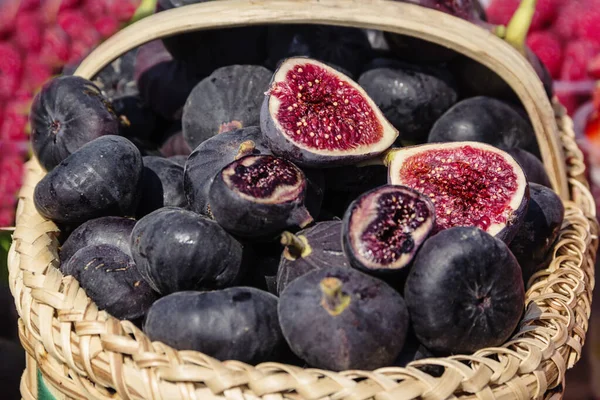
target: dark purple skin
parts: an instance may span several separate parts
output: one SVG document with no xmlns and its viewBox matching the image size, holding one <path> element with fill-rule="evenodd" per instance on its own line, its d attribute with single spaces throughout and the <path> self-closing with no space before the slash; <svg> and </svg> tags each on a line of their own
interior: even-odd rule
<svg viewBox="0 0 600 400">
<path fill-rule="evenodd" d="M 167 137 L 167 139 L 161 144 L 160 151 L 162 155 L 169 158 L 178 156 L 179 157 L 183 157 L 183 160 L 187 160 L 188 156 L 192 153 L 192 150 L 185 139 L 181 128 L 179 131 L 172 134 Z"/>
<path fill-rule="evenodd" d="M 525 215 L 523 223 L 510 245 L 510 249 L 518 261 L 522 269 L 524 281 L 527 282 L 532 275 L 547 266 L 548 255 L 560 232 L 565 212 L 564 206 L 560 198 L 552 189 L 530 182 L 530 198 L 528 211 Z"/>
<path fill-rule="evenodd" d="M 153 156 L 145 156 L 143 160 L 144 167 L 142 175 L 140 200 L 136 214 L 138 219 L 160 208 L 168 206 L 179 207 L 184 208 L 188 206 L 183 187 L 183 167 L 175 162 L 166 158 Z"/>
<path fill-rule="evenodd" d="M 325 178 L 326 196 L 331 192 L 364 192 L 387 183 L 387 168 L 381 165 L 361 166 L 350 165 L 345 167 L 329 168 L 323 170 Z"/>
<path fill-rule="evenodd" d="M 0 365 L 0 391 L 4 399 L 17 399 L 21 398 L 20 387 L 23 372 L 26 368 L 26 353 L 21 344 L 17 341 L 12 341 L 0 338 L 0 353 L 3 362 Z"/>
<path fill-rule="evenodd" d="M 188 156 L 184 155 L 174 155 L 176 156 L 171 156 L 167 158 L 167 159 L 172 161 L 183 167 L 185 167 L 185 165 L 188 159 Z"/>
<path fill-rule="evenodd" d="M 129 243 L 129 238 L 132 230 L 136 222 L 132 219 L 128 218 L 108 216 L 94 219 L 87 221 L 75 229 L 61 246 L 59 254 L 61 264 L 65 264 L 76 252 L 82 248 L 87 246 L 104 244 L 112 246 L 117 248 L 126 254 L 131 255 Z"/>
<path fill-rule="evenodd" d="M 371 370 L 391 365 L 402 349 L 409 324 L 409 318 L 406 305 L 401 295 L 383 281 L 358 271 L 348 268 L 331 267 L 310 272 L 291 282 L 281 294 L 279 304 L 279 319 L 283 334 L 292 351 L 314 368 L 338 371 L 354 369 Z M 320 286 L 327 277 L 341 284 L 341 296 L 324 294 Z M 344 306 L 342 300 L 348 296 L 350 301 Z M 337 312 L 337 315 L 332 315 L 330 310 Z"/>
<path fill-rule="evenodd" d="M 260 26 L 240 27 L 196 31 L 168 37 L 162 40 L 165 46 L 175 59 L 184 61 L 200 73 L 207 75 L 212 71 L 223 66 L 238 64 L 259 64 L 266 58 L 266 27 Z M 203 3 L 212 0 L 159 0 L 156 11 L 163 11 L 191 4 Z"/>
<path fill-rule="evenodd" d="M 396 185 L 386 185 L 367 191 L 350 204 L 343 218 L 342 233 L 342 248 L 352 267 L 368 273 L 387 274 L 402 271 L 412 260 L 421 245 L 432 231 L 435 224 L 435 206 L 428 197 L 407 187 Z M 361 245 L 372 251 L 373 257 L 362 252 L 351 239 L 351 235 L 358 235 Z M 377 218 L 369 222 L 368 226 L 360 227 L 365 221 L 360 218 L 360 212 L 370 216 L 377 212 Z M 393 266 L 397 259 L 408 255 L 403 263 Z M 384 254 L 389 248 L 393 254 Z M 370 265 L 366 261 L 375 264 Z"/>
<path fill-rule="evenodd" d="M 36 186 L 34 193 L 34 203 L 38 212 L 44 217 L 60 223 L 75 224 L 103 216 L 132 216 L 137 206 L 143 166 L 141 153 L 129 140 L 118 136 L 105 135 L 85 145 L 67 158 L 45 176 Z"/>
<path fill-rule="evenodd" d="M 126 53 L 101 70 L 92 80 L 107 98 L 112 101 L 118 98 L 137 95 L 138 91 L 134 77 L 135 61 L 138 49 L 137 48 Z"/>
<path fill-rule="evenodd" d="M 40 92 L 35 97 L 30 111 L 31 136 L 32 150 L 44 169 L 50 171 L 66 158 L 87 143 L 99 137 L 106 135 L 117 135 L 119 131 L 119 122 L 108 101 L 93 83 L 80 77 L 70 76 L 63 76 L 54 79 L 44 85 Z"/>
<path fill-rule="evenodd" d="M 409 62 L 420 62 L 441 63 L 450 61 L 457 57 L 457 52 L 447 47 L 415 37 L 387 32 L 384 32 L 384 36 L 389 47 L 394 57 Z"/>
<path fill-rule="evenodd" d="M 232 65 L 217 69 L 210 75 L 196 85 L 188 97 L 183 110 L 182 122 L 184 138 L 192 150 L 206 140 L 220 133 L 252 126 L 258 126 L 260 122 L 260 109 L 265 93 L 268 89 L 273 73 L 264 67 L 255 65 Z"/>
<path fill-rule="evenodd" d="M 190 155 L 185 165 L 184 172 L 184 188 L 190 209 L 204 215 L 210 215 L 208 198 L 210 186 L 218 172 L 228 164 L 236 159 L 237 155 L 256 154 L 272 154 L 258 127 L 249 127 L 238 130 L 223 133 L 213 137 L 199 145 Z M 240 145 L 246 142 L 249 147 L 244 148 L 240 154 Z"/>
<path fill-rule="evenodd" d="M 152 341 L 160 341 L 178 350 L 195 350 L 220 360 L 236 360 L 254 365 L 266 361 L 278 361 L 281 352 L 286 346 L 279 327 L 277 311 L 278 299 L 272 294 L 255 288 L 245 287 L 233 287 L 228 289 L 205 292 L 184 292 L 174 293 L 158 300 L 150 309 L 145 320 L 144 331 Z"/>
<path fill-rule="evenodd" d="M 357 28 L 310 24 L 306 25 L 290 24 L 286 25 L 273 25 L 268 28 L 268 36 L 267 40 L 268 56 L 265 65 L 271 69 L 275 69 L 281 60 L 295 56 L 301 56 L 313 58 L 325 63 L 334 65 L 350 72 L 350 76 L 357 76 L 366 62 L 370 59 L 372 51 L 366 33 L 362 30 Z"/>
<path fill-rule="evenodd" d="M 160 41 L 156 40 L 141 46 L 136 56 L 135 78 L 140 92 L 140 96 L 149 107 L 160 116 L 168 120 L 177 120 L 181 118 L 185 102 L 194 87 L 204 75 L 198 75 L 189 65 L 177 60 L 173 60 Z"/>
<path fill-rule="evenodd" d="M 164 207 L 149 214 L 138 221 L 131 234 L 130 241 L 131 250 L 138 269 L 152 288 L 163 295 L 183 290 L 208 290 L 219 289 L 234 285 L 242 274 L 243 246 L 215 222 L 190 211 L 174 207 Z"/>
<path fill-rule="evenodd" d="M 314 220 L 305 206 L 305 201 L 307 190 L 307 182 L 304 173 L 296 166 L 290 162 L 278 157 L 261 155 L 251 156 L 243 157 L 227 165 L 216 175 L 210 187 L 208 198 L 211 212 L 215 220 L 226 230 L 235 235 L 255 240 L 269 240 L 279 234 L 286 229 L 305 226 Z M 276 198 L 266 204 L 256 200 L 270 197 L 282 184 L 293 187 L 297 192 L 293 199 L 283 200 Z M 231 186 L 225 182 L 224 175 L 230 171 L 235 171 L 231 179 L 236 181 Z M 247 172 L 254 175 L 247 181 L 243 171 L 252 171 L 253 168 L 268 168 L 264 171 Z M 269 183 L 262 183 L 265 174 L 275 177 Z M 246 194 L 242 195 L 243 190 L 254 192 L 250 195 Z M 265 172 L 272 167 L 274 172 Z M 252 163 L 244 167 L 241 163 Z M 282 176 L 289 180 L 284 182 Z"/>
<path fill-rule="evenodd" d="M 310 253 L 302 255 L 302 250 L 293 245 L 287 245 L 281 255 L 277 275 L 277 291 L 279 294 L 293 281 L 299 277 L 311 271 L 331 267 L 338 267 L 349 268 L 349 262 L 342 249 L 342 221 L 326 221 L 320 222 L 311 227 L 301 231 L 295 234 L 296 237 L 306 241 L 310 249 Z"/>
<path fill-rule="evenodd" d="M 453 105 L 458 101 L 458 92 L 454 78 L 444 69 L 430 66 L 400 63 L 396 67 L 373 69 L 361 75 L 358 82 L 379 107 L 385 116 L 401 133 L 397 141 L 405 145 L 426 143 L 429 132 L 435 121 L 440 117 Z"/>
<path fill-rule="evenodd" d="M 489 97 L 479 96 L 466 99 L 457 103 L 444 113 L 435 123 L 430 131 L 428 139 L 428 143 L 441 142 L 472 141 L 487 143 L 504 150 L 518 147 L 535 154 L 539 154 L 536 137 L 531 124 L 508 104 L 502 101 Z"/>
<path fill-rule="evenodd" d="M 543 165 L 539 158 L 523 149 L 517 148 L 513 148 L 506 151 L 519 163 L 523 170 L 529 183 L 533 183 L 545 186 L 551 189 L 552 185 Z"/>
<path fill-rule="evenodd" d="M 525 299 L 523 282 L 520 268 L 516 259 L 505 244 L 500 240 L 475 227 L 453 227 L 440 232 L 426 240 L 416 257 L 406 282 L 404 294 L 415 333 L 419 341 L 436 354 L 470 354 L 484 347 L 499 346 L 506 342 L 517 326 L 523 313 Z"/>
<path fill-rule="evenodd" d="M 325 193 L 325 180 L 323 171 L 321 169 L 303 168 L 302 170 L 304 173 L 307 183 L 307 189 L 305 203 L 310 214 L 316 216 L 320 213 Z"/>
<path fill-rule="evenodd" d="M 87 246 L 76 252 L 62 269 L 64 275 L 73 275 L 87 294 L 100 310 L 105 310 L 114 317 L 123 320 L 137 320 L 145 315 L 152 304 L 160 297 L 142 277 L 132 258 L 115 247 L 102 244 Z"/>
<path fill-rule="evenodd" d="M 122 136 L 132 139 L 135 138 L 141 141 L 146 142 L 156 148 L 158 143 L 152 143 L 154 138 L 154 133 L 158 128 L 158 117 L 150 108 L 143 104 L 142 99 L 137 95 L 130 95 L 117 98 L 112 101 L 114 111 L 119 118 L 120 124 L 119 131 Z"/>
</svg>

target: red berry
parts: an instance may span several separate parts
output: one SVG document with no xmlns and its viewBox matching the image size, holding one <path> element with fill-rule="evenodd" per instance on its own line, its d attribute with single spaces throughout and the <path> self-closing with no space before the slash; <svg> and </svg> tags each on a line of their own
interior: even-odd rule
<svg viewBox="0 0 600 400">
<path fill-rule="evenodd" d="M 8 207 L 0 209 L 0 226 L 6 227 L 10 226 L 13 226 L 14 223 L 15 213 L 14 207 Z"/>
<path fill-rule="evenodd" d="M 556 18 L 559 5 L 559 0 L 538 0 L 536 4 L 536 9 L 532 21 L 530 29 L 531 32 L 543 29 L 551 25 L 555 18 Z"/>
<path fill-rule="evenodd" d="M 16 18 L 17 14 L 19 10 L 20 0 L 2 0 L 0 3 L 0 37 L 7 35 L 14 31 L 14 22 Z"/>
<path fill-rule="evenodd" d="M 106 7 L 106 1 L 90 0 L 83 0 L 82 10 L 85 14 L 85 15 L 93 20 L 95 20 L 107 14 Z"/>
<path fill-rule="evenodd" d="M 4 121 L 0 130 L 0 141 L 26 141 L 28 138 L 26 134 L 26 127 L 28 123 L 28 109 L 23 110 L 23 104 L 18 102 L 12 102 L 7 104 L 4 110 Z"/>
<path fill-rule="evenodd" d="M 49 28 L 44 32 L 42 46 L 40 53 L 40 61 L 52 67 L 59 67 L 64 65 L 70 58 L 70 49 L 71 45 L 69 37 L 59 26 L 54 26 Z"/>
<path fill-rule="evenodd" d="M 57 17 L 61 4 L 62 0 L 44 0 L 41 4 L 40 13 L 43 17 L 47 25 L 53 25 L 56 21 Z"/>
<path fill-rule="evenodd" d="M 0 42 L 0 99 L 9 99 L 19 86 L 21 80 L 23 67 L 20 53 L 13 45 L 6 42 Z"/>
<path fill-rule="evenodd" d="M 580 99 L 576 94 L 568 93 L 556 93 L 556 95 L 561 104 L 566 108 L 569 115 L 572 115 L 576 111 L 580 104 Z"/>
<path fill-rule="evenodd" d="M 60 5 L 59 10 L 60 11 L 68 9 L 73 9 L 78 7 L 80 2 L 80 0 L 62 0 Z"/>
<path fill-rule="evenodd" d="M 583 40 L 576 40 L 567 44 L 564 54 L 564 59 L 560 75 L 560 80 L 574 81 L 588 79 L 588 62 L 596 55 L 600 52 L 600 44 Z"/>
<path fill-rule="evenodd" d="M 37 12 L 33 11 L 29 11 L 27 12 L 19 13 L 16 19 L 14 37 L 15 42 L 24 50 L 28 52 L 36 52 L 40 50 L 42 42 L 43 28 L 42 22 Z"/>
<path fill-rule="evenodd" d="M 576 38 L 578 33 L 578 23 L 582 15 L 589 11 L 581 1 L 577 0 L 570 0 L 559 9 L 557 17 L 554 22 L 552 29 L 562 40 L 567 41 Z"/>
<path fill-rule="evenodd" d="M 492 1 L 486 11 L 487 16 L 490 23 L 494 24 L 503 25 L 507 25 L 516 10 L 519 6 L 520 0 L 492 0 Z"/>
<path fill-rule="evenodd" d="M 87 44 L 87 43 L 79 41 L 72 42 L 70 57 L 66 64 L 78 64 L 91 51 L 92 47 Z"/>
<path fill-rule="evenodd" d="M 89 20 L 80 10 L 64 10 L 59 13 L 57 20 L 58 25 L 66 32 L 73 41 L 78 41 L 84 43 L 89 47 L 91 47 L 97 43 L 99 39 L 99 35 Z"/>
<path fill-rule="evenodd" d="M 120 27 L 120 23 L 115 19 L 109 16 L 104 16 L 97 19 L 94 23 L 94 27 L 100 34 L 104 39 L 112 35 L 118 31 Z"/>
<path fill-rule="evenodd" d="M 600 44 L 600 9 L 594 7 L 590 7 L 588 11 L 580 15 L 577 25 L 577 33 L 580 38 L 590 40 Z"/>
<path fill-rule="evenodd" d="M 20 0 L 20 11 L 33 11 L 37 10 L 40 6 L 41 2 L 41 0 Z"/>
<path fill-rule="evenodd" d="M 123 22 L 128 21 L 132 18 L 136 11 L 140 1 L 138 0 L 107 0 L 107 5 L 109 12 L 109 14 L 118 20 Z"/>
<path fill-rule="evenodd" d="M 533 32 L 527 37 L 526 43 L 548 69 L 553 78 L 558 78 L 561 72 L 562 58 L 562 47 L 558 37 L 549 31 L 539 31 Z"/>
<path fill-rule="evenodd" d="M 31 53 L 26 56 L 24 66 L 24 77 L 21 88 L 26 90 L 29 93 L 34 93 L 46 82 L 52 77 L 53 73 L 52 67 L 42 62 L 38 54 Z"/>
</svg>

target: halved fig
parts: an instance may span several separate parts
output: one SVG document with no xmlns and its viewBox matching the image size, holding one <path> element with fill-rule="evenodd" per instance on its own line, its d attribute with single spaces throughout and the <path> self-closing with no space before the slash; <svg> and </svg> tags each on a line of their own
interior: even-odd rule
<svg viewBox="0 0 600 400">
<path fill-rule="evenodd" d="M 344 74 L 325 64 L 309 58 L 293 57 L 282 62 L 273 76 L 270 87 L 266 95 L 261 112 L 261 128 L 274 154 L 289 159 L 301 166 L 314 167 L 330 167 L 353 164 L 359 161 L 371 158 L 391 147 L 399 133 L 385 118 L 374 102 L 358 84 Z"/>
<path fill-rule="evenodd" d="M 433 233 L 455 226 L 475 226 L 508 243 L 512 240 L 522 222 L 527 209 L 529 197 L 529 187 L 522 168 L 509 154 L 493 146 L 477 142 L 452 142 L 422 145 L 394 150 L 387 154 L 385 162 L 388 166 L 388 183 L 407 186 L 430 197 L 435 206 L 436 218 Z"/>
<path fill-rule="evenodd" d="M 211 212 L 215 219 L 223 228 L 236 235 L 257 238 L 274 236 L 286 229 L 299 226 L 303 228 L 314 220 L 304 205 L 307 188 L 306 177 L 300 168 L 285 159 L 268 155 L 248 155 L 240 158 L 225 166 L 216 176 L 210 187 L 209 196 L 209 204 Z"/>
<path fill-rule="evenodd" d="M 342 231 L 342 242 L 344 251 L 353 267 L 368 272 L 379 272 L 398 271 L 410 263 L 420 246 L 431 232 L 435 222 L 435 207 L 429 198 L 405 186 L 385 185 L 367 192 L 356 199 L 348 208 L 344 216 Z"/>
</svg>

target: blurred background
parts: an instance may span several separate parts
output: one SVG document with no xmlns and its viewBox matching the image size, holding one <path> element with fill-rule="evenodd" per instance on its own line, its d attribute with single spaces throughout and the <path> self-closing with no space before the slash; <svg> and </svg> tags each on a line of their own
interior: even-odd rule
<svg viewBox="0 0 600 400">
<path fill-rule="evenodd" d="M 28 148 L 28 112 L 33 98 L 42 85 L 54 76 L 73 69 L 95 46 L 125 26 L 154 12 L 157 0 L 0 0 L 0 229 L 0 329 L 0 397 L 7 400 L 20 398 L 18 388 L 20 376 L 24 367 L 24 353 L 18 342 L 16 323 L 17 316 L 8 286 L 6 259 L 14 219 L 17 194 L 22 181 L 24 163 L 30 155 Z M 600 204 L 600 84 L 600 0 L 538 0 L 532 25 L 528 35 L 527 44 L 546 66 L 553 78 L 555 94 L 573 118 L 579 145 L 586 155 L 593 192 Z M 576 367 L 567 374 L 567 400 L 600 399 L 600 337 L 594 333 L 600 326 L 600 307 L 596 305 L 582 359 Z M 491 24 L 506 25 L 519 5 L 520 0 L 480 0 Z"/>
</svg>

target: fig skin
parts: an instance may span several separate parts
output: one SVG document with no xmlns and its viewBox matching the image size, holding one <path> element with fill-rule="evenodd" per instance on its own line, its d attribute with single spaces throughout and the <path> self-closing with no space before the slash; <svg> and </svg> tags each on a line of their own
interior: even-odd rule
<svg viewBox="0 0 600 400">
<path fill-rule="evenodd" d="M 429 132 L 435 121 L 439 118 L 453 105 L 458 101 L 458 91 L 453 77 L 443 69 L 429 66 L 396 62 L 394 66 L 369 70 L 361 75 L 358 82 L 382 111 L 384 115 L 401 134 L 398 140 L 402 145 L 406 145 L 426 143 Z"/>
<path fill-rule="evenodd" d="M 101 93 L 99 88 L 90 81 L 81 77 L 71 76 L 61 76 L 53 79 L 44 85 L 41 90 L 34 98 L 29 118 L 31 126 L 31 138 L 32 148 L 42 167 L 47 171 L 51 171 L 63 160 L 86 144 L 99 137 L 106 135 L 119 135 L 119 123 L 110 103 Z"/>
<path fill-rule="evenodd" d="M 258 127 L 248 127 L 238 130 L 222 133 L 209 139 L 198 146 L 187 159 L 184 170 L 184 190 L 190 209 L 200 214 L 211 215 L 208 198 L 210 186 L 219 171 L 238 157 L 250 154 L 261 154 L 268 155 L 272 154 Z"/>
<path fill-rule="evenodd" d="M 398 132 L 385 118 L 374 102 L 360 86 L 348 77 L 331 67 L 313 59 L 302 57 L 292 57 L 283 62 L 273 76 L 269 87 L 271 88 L 267 93 L 261 108 L 260 121 L 260 126 L 264 136 L 273 154 L 288 159 L 301 167 L 318 168 L 326 168 L 352 165 L 373 158 L 387 150 L 391 146 L 398 136 Z M 279 77 L 278 74 L 285 74 L 295 66 L 315 65 L 320 68 L 350 85 L 356 90 L 371 109 L 382 130 L 382 137 L 376 142 L 370 144 L 358 154 L 355 149 L 347 150 L 336 150 L 332 152 L 325 153 L 321 150 L 310 148 L 294 142 L 284 133 L 282 128 L 270 111 L 271 100 L 275 96 L 270 92 L 280 82 L 284 82 L 286 77 Z"/>
<path fill-rule="evenodd" d="M 144 316 L 151 305 L 158 299 L 158 295 L 147 283 L 137 269 L 132 257 L 109 245 L 101 244 L 84 247 L 77 251 L 62 268 L 62 272 L 66 275 L 72 275 L 100 310 L 105 310 L 114 317 L 123 320 L 136 320 Z"/>
<path fill-rule="evenodd" d="M 517 326 L 523 313 L 525 297 L 521 271 L 517 261 L 506 245 L 500 240 L 475 227 L 453 227 L 440 232 L 426 240 L 415 259 L 406 282 L 404 294 L 415 333 L 419 341 L 436 354 L 470 354 L 484 347 L 501 345 L 508 339 Z"/>
<path fill-rule="evenodd" d="M 384 32 L 384 36 L 389 47 L 394 56 L 404 61 L 413 62 L 443 63 L 448 62 L 456 58 L 457 54 L 454 50 L 441 45 L 418 38 L 406 35 L 396 34 L 388 32 Z"/>
<path fill-rule="evenodd" d="M 183 185 L 183 174 L 184 168 L 171 160 L 162 157 L 150 156 L 145 156 L 143 160 L 144 167 L 142 176 L 140 200 L 136 214 L 138 219 L 160 208 L 168 206 L 186 208 L 188 203 L 185 195 Z"/>
<path fill-rule="evenodd" d="M 280 257 L 277 273 L 277 289 L 278 295 L 293 281 L 311 271 L 331 267 L 338 267 L 349 268 L 349 262 L 342 249 L 342 221 L 325 221 L 318 223 L 311 227 L 298 232 L 294 235 L 289 232 L 283 234 L 281 241 L 286 246 Z"/>
<path fill-rule="evenodd" d="M 137 222 L 130 236 L 130 244 L 133 258 L 141 274 L 153 289 L 163 295 L 186 290 L 208 290 L 219 289 L 234 285 L 241 277 L 243 270 L 243 249 L 241 244 L 227 233 L 215 222 L 192 212 L 175 207 L 164 207 L 149 214 Z"/>
<path fill-rule="evenodd" d="M 506 151 L 519 163 L 523 170 L 529 183 L 539 184 L 549 188 L 553 187 L 547 174 L 544 166 L 540 159 L 531 153 L 519 148 L 513 148 Z"/>
<path fill-rule="evenodd" d="M 209 198 L 210 209 L 214 218 L 222 227 L 233 235 L 258 240 L 269 240 L 283 231 L 298 226 L 302 228 L 313 222 L 313 218 L 305 206 L 305 202 L 308 185 L 304 173 L 297 167 L 288 161 L 272 156 L 251 156 L 243 157 L 225 166 L 215 177 L 210 187 Z M 295 188 L 298 194 L 288 200 L 281 201 L 277 198 L 267 201 L 257 201 L 256 198 L 242 193 L 237 188 L 230 188 L 225 181 L 224 174 L 232 168 L 236 168 L 250 161 L 253 165 L 264 160 L 268 163 L 279 160 L 284 161 L 284 165 L 296 170 L 299 181 Z"/>
<path fill-rule="evenodd" d="M 486 143 L 505 150 L 517 147 L 528 151 L 535 155 L 539 154 L 536 137 L 532 127 L 511 105 L 490 97 L 479 96 L 463 100 L 455 104 L 435 122 L 429 134 L 428 143 L 471 141 Z"/>
<path fill-rule="evenodd" d="M 103 244 L 115 247 L 124 253 L 131 256 L 131 252 L 129 244 L 129 238 L 136 221 L 132 219 L 128 218 L 108 216 L 90 220 L 77 227 L 67 238 L 60 248 L 59 256 L 61 264 L 65 264 L 77 251 L 84 247 Z"/>
<path fill-rule="evenodd" d="M 127 52 L 105 67 L 92 79 L 93 83 L 101 90 L 103 95 L 111 101 L 118 98 L 133 96 L 138 95 L 138 89 L 134 77 L 135 65 L 135 61 L 138 49 L 137 48 Z"/>
<path fill-rule="evenodd" d="M 179 350 L 195 350 L 222 361 L 235 360 L 251 364 L 255 364 L 266 361 L 276 361 L 286 346 L 278 322 L 277 297 L 265 291 L 248 287 L 233 287 L 228 289 L 205 292 L 180 292 L 171 294 L 155 302 L 148 312 L 143 329 L 152 341 L 160 341 Z"/>
<path fill-rule="evenodd" d="M 138 149 L 128 140 L 119 136 L 105 135 L 86 144 L 68 157 L 40 180 L 34 191 L 34 203 L 38 212 L 44 217 L 59 223 L 76 224 L 95 218 L 106 216 L 133 216 L 139 197 L 138 191 L 142 173 L 142 158 Z"/>
<path fill-rule="evenodd" d="M 387 170 L 385 166 L 380 165 L 358 166 L 354 165 L 345 167 L 329 168 L 323 170 L 325 179 L 326 196 L 331 192 L 364 192 L 379 186 L 384 185 L 387 181 Z"/>
<path fill-rule="evenodd" d="M 338 371 L 353 369 L 370 370 L 392 365 L 404 345 L 409 323 L 408 313 L 403 297 L 383 281 L 350 268 L 332 267 L 309 272 L 290 283 L 280 295 L 279 308 L 279 319 L 283 334 L 292 351 L 314 368 Z"/>
<path fill-rule="evenodd" d="M 528 211 L 525 215 L 523 223 L 510 245 L 510 248 L 522 268 L 524 281 L 526 284 L 533 274 L 547 267 L 552 260 L 549 256 L 550 251 L 558 237 L 564 217 L 565 209 L 560 197 L 551 189 L 531 182 L 530 187 L 530 198 Z"/>
<path fill-rule="evenodd" d="M 232 65 L 217 69 L 210 75 L 199 82 L 193 89 L 187 99 L 183 111 L 182 122 L 184 138 L 192 149 L 196 147 L 206 140 L 220 133 L 252 126 L 258 126 L 260 122 L 260 108 L 273 73 L 264 67 L 255 65 Z"/>
</svg>

